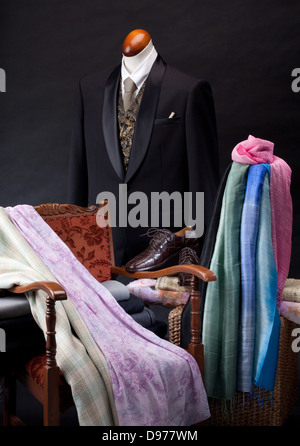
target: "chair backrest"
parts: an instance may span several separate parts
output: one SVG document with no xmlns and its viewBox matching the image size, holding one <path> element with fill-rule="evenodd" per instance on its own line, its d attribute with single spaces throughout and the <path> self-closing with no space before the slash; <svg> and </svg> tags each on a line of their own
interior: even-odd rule
<svg viewBox="0 0 300 446">
<path fill-rule="evenodd" d="M 42 204 L 34 208 L 44 220 L 66 244 L 76 257 L 89 271 L 97 280 L 101 282 L 111 279 L 111 266 L 114 265 L 114 257 L 112 233 L 108 206 L 108 202 L 100 202 L 99 206 L 81 207 L 76 205 L 52 203 Z M 105 205 L 105 219 L 106 227 L 100 227 L 98 223 L 97 212 Z"/>
</svg>

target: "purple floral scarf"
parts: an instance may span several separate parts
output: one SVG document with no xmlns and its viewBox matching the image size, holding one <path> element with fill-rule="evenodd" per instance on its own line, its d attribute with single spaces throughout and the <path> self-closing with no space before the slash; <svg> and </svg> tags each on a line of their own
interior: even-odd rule
<svg viewBox="0 0 300 446">
<path fill-rule="evenodd" d="M 13 208 L 5 208 L 8 214 L 25 239 L 67 292 L 68 297 L 76 308 L 108 363 L 119 421 L 119 425 L 162 426 L 180 426 L 191 425 L 209 418 L 210 414 L 207 398 L 198 366 L 193 357 L 184 350 L 158 337 L 135 322 L 117 303 L 108 290 L 101 285 L 75 257 L 64 243 L 31 206 L 21 205 Z"/>
</svg>

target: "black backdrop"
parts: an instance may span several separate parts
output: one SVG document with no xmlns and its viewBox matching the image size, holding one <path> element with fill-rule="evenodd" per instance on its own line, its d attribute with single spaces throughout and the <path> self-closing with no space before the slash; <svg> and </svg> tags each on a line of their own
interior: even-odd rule
<svg viewBox="0 0 300 446">
<path fill-rule="evenodd" d="M 66 202 L 68 157 L 75 93 L 78 81 L 82 76 L 105 66 L 113 66 L 120 62 L 122 41 L 133 28 L 145 28 L 151 35 L 155 46 L 165 61 L 187 72 L 209 80 L 213 88 L 217 118 L 222 172 L 228 164 L 232 148 L 250 134 L 275 142 L 275 155 L 283 158 L 293 169 L 292 192 L 294 204 L 294 222 L 293 249 L 290 276 L 296 277 L 300 245 L 299 226 L 299 141 L 300 137 L 299 110 L 300 93 L 292 91 L 292 70 L 300 66 L 300 4 L 298 0 L 231 1 L 217 0 L 122 0 L 43 0 L 1 0 L 0 35 L 0 67 L 6 71 L 7 91 L 0 94 L 0 206 L 7 206 L 23 203 L 35 205 L 45 202 Z"/>
</svg>

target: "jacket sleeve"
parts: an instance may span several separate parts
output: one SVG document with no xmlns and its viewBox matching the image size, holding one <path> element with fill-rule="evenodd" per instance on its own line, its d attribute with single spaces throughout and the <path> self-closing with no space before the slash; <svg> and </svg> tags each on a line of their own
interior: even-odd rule
<svg viewBox="0 0 300 446">
<path fill-rule="evenodd" d="M 68 190 L 68 200 L 69 204 L 74 204 L 82 206 L 88 206 L 88 182 L 87 163 L 84 132 L 84 117 L 82 93 L 80 85 L 79 86 L 79 90 L 77 96 L 76 107 L 71 140 L 71 147 L 69 161 Z"/>
<path fill-rule="evenodd" d="M 188 99 L 185 119 L 187 152 L 189 176 L 189 187 L 193 197 L 193 212 L 195 216 L 195 192 L 204 192 L 204 235 L 210 221 L 219 182 L 219 158 L 217 129 L 214 104 L 213 95 L 210 85 L 205 81 L 200 80 L 194 84 L 190 92 Z"/>
</svg>

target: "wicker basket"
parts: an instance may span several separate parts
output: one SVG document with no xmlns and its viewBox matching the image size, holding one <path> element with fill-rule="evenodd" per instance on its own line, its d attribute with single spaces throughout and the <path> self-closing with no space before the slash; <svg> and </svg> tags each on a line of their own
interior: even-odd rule
<svg viewBox="0 0 300 446">
<path fill-rule="evenodd" d="M 169 341 L 176 345 L 180 346 L 181 328 L 181 315 L 184 308 L 184 305 L 179 305 L 169 312 L 168 318 L 169 334 Z"/>
<path fill-rule="evenodd" d="M 293 352 L 291 345 L 293 339 L 291 336 L 292 330 L 299 326 L 293 322 L 281 317 L 281 326 L 279 352 L 275 387 L 272 395 L 267 391 L 263 394 L 255 395 L 250 402 L 245 401 L 242 393 L 238 393 L 235 401 L 232 405 L 229 411 L 224 411 L 224 407 L 221 402 L 215 401 L 210 402 L 211 417 L 205 424 L 213 426 L 281 426 L 286 420 L 294 408 L 297 398 L 297 364 L 298 362 L 297 353 Z M 177 345 L 180 345 L 180 325 L 183 306 L 176 308 L 169 313 L 169 340 Z"/>
</svg>

